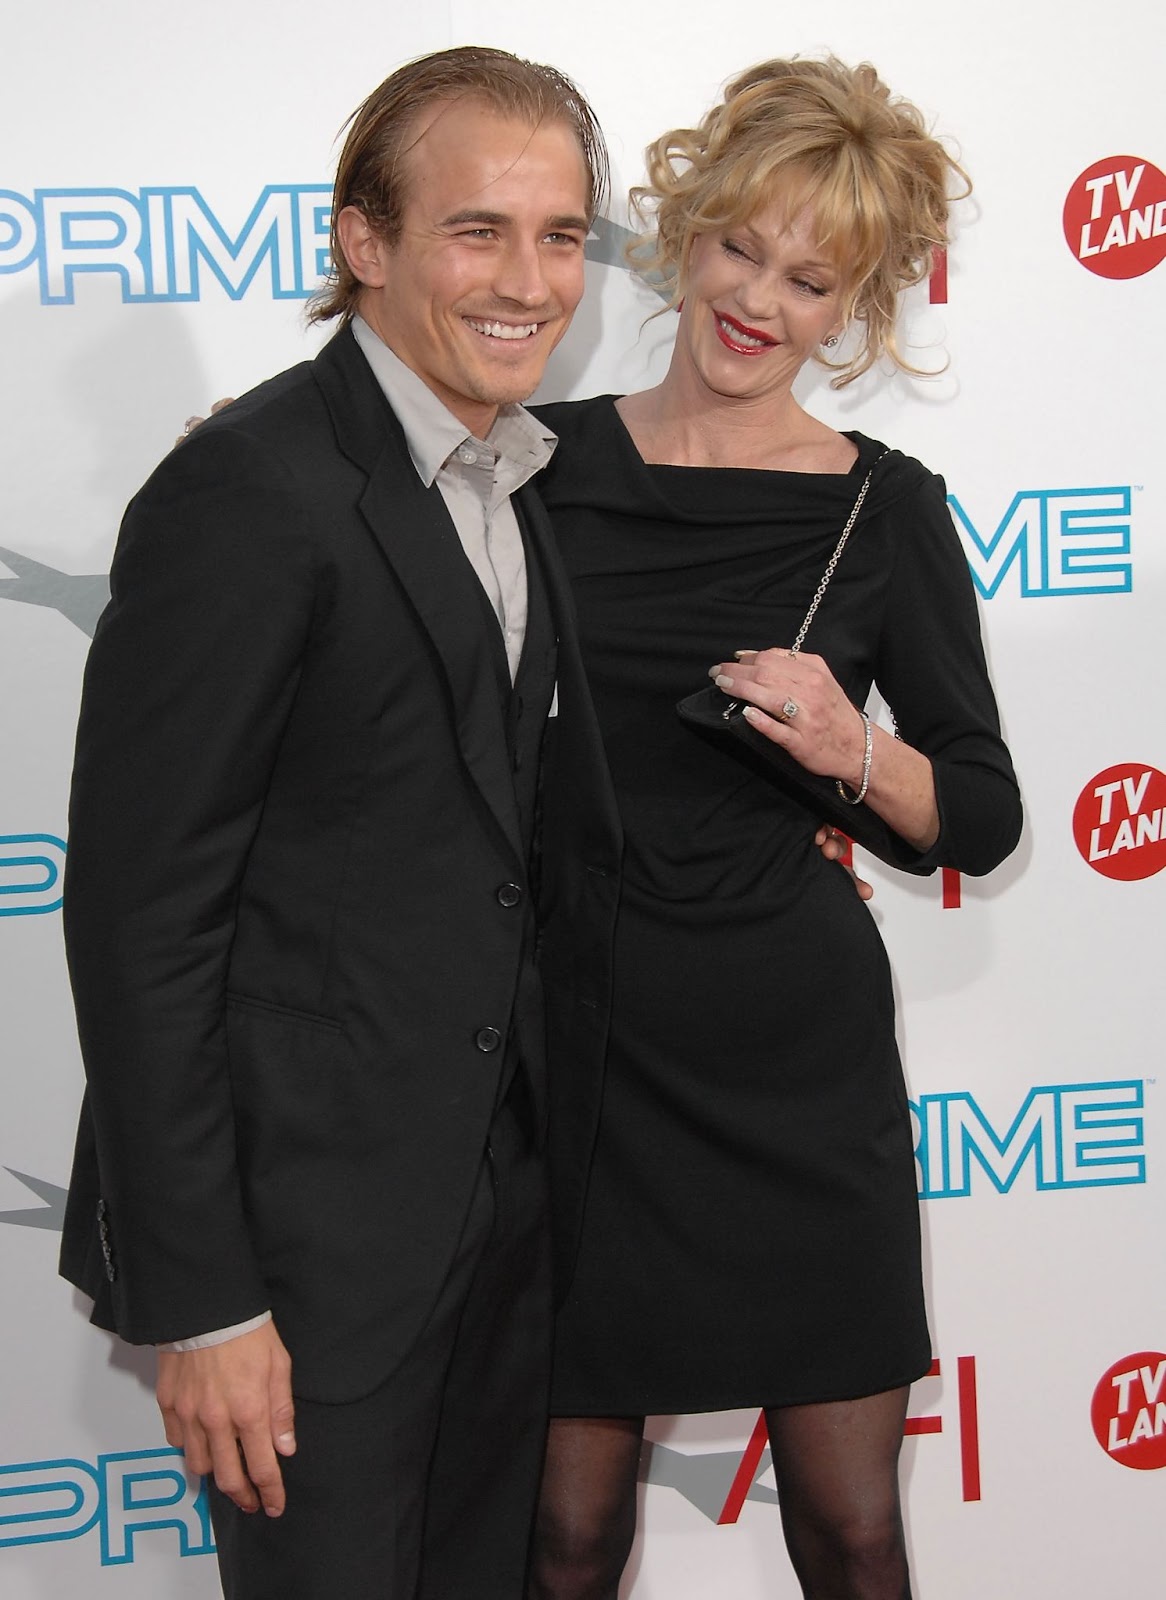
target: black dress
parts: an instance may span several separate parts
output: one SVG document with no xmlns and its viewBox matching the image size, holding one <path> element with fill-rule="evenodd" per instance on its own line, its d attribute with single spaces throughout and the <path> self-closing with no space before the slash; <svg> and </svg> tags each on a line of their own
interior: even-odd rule
<svg viewBox="0 0 1166 1600">
<path fill-rule="evenodd" d="M 819 819 L 731 740 L 711 740 L 682 722 L 675 709 L 733 649 L 791 643 L 867 469 L 884 448 L 854 433 L 860 459 L 846 476 L 644 465 L 609 397 L 541 410 L 563 444 L 540 482 L 576 592 L 582 644 L 627 838 L 611 1039 L 600 1125 L 575 1276 L 558 1320 L 553 1410 L 559 1415 L 671 1413 L 852 1398 L 899 1386 L 923 1375 L 931 1361 L 921 1282 L 918 1210 L 910 1117 L 896 1045 L 890 968 L 874 921 L 841 868 L 823 860 L 812 839 Z M 970 578 L 945 506 L 943 485 L 916 462 L 890 451 L 878 465 L 867 502 L 803 648 L 822 655 L 857 706 L 876 678 L 906 740 L 933 758 L 941 821 L 940 841 L 924 858 L 903 845 L 903 866 L 986 871 L 1009 851 L 1019 831 L 1019 800 L 984 663 Z"/>
</svg>

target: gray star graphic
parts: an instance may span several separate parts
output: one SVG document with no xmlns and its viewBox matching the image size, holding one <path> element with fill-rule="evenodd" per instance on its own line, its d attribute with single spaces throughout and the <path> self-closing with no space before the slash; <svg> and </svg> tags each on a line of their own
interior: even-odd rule
<svg viewBox="0 0 1166 1600">
<path fill-rule="evenodd" d="M 639 236 L 632 231 L 602 216 L 597 216 L 592 225 L 592 229 L 585 246 L 585 257 L 601 264 L 627 269 L 628 265 L 625 254 L 626 246 Z M 663 300 L 668 301 L 671 296 L 671 289 L 658 274 L 645 274 L 644 279 Z"/>
<path fill-rule="evenodd" d="M 0 1223 L 44 1229 L 59 1232 L 63 1230 L 66 1189 L 10 1168 L 4 1169 L 46 1203 L 43 1207 L 0 1212 Z"/>
<path fill-rule="evenodd" d="M 93 636 L 97 621 L 109 598 L 109 581 L 106 575 L 75 575 L 62 572 L 11 550 L 0 547 L 0 562 L 16 575 L 12 578 L 0 578 L 0 599 L 7 599 L 57 610 L 89 637 Z"/>
<path fill-rule="evenodd" d="M 639 1476 L 641 1482 L 673 1488 L 714 1523 L 718 1521 L 741 1461 L 741 1451 L 709 1452 L 688 1454 L 657 1443 L 645 1443 L 641 1458 Z M 771 1464 L 771 1454 L 768 1446 L 762 1453 L 746 1498 L 771 1504 L 779 1503 L 776 1491 L 756 1482 Z"/>
</svg>

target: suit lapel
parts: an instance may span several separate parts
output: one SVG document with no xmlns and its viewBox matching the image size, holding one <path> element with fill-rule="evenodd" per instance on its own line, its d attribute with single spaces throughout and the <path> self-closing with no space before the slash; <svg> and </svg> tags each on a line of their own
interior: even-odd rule
<svg viewBox="0 0 1166 1600">
<path fill-rule="evenodd" d="M 559 556 L 550 519 L 534 487 L 529 484 L 518 492 L 529 544 L 537 551 L 558 643 L 557 661 L 559 714 L 557 736 L 567 769 L 575 775 L 577 804 L 571 805 L 571 826 L 578 836 L 578 847 L 585 853 L 618 854 L 622 841 L 622 826 L 607 766 L 606 756 L 579 648 L 573 595 Z"/>
<path fill-rule="evenodd" d="M 324 347 L 314 364 L 314 373 L 330 409 L 340 450 L 367 474 L 368 483 L 359 503 L 359 510 L 430 635 L 448 683 L 453 723 L 466 766 L 520 862 L 525 858 L 504 727 L 487 638 L 483 634 L 483 609 L 479 583 L 466 557 L 439 490 L 425 487 L 416 474 L 400 426 L 347 327 Z"/>
</svg>

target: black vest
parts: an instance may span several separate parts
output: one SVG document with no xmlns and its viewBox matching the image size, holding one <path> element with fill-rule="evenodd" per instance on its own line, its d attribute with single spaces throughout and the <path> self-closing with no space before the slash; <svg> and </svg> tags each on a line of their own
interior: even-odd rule
<svg viewBox="0 0 1166 1600">
<path fill-rule="evenodd" d="M 526 883 L 521 885 L 525 923 L 524 948 L 513 1013 L 514 1019 L 499 1089 L 499 1104 L 508 1092 L 520 1060 L 531 1095 L 536 1123 L 540 1129 L 545 1119 L 545 1047 L 541 989 L 535 967 L 539 864 L 539 802 L 541 751 L 556 682 L 557 638 L 541 567 L 533 541 L 527 537 L 521 510 L 516 499 L 511 501 L 523 535 L 528 593 L 527 625 L 518 669 L 512 685 L 501 628 L 483 588 L 481 594 L 486 620 L 485 627 L 506 736 L 511 772 L 527 866 Z"/>
</svg>

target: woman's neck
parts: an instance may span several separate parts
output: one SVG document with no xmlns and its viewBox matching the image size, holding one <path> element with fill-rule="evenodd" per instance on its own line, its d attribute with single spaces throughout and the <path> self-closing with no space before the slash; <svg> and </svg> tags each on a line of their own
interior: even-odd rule
<svg viewBox="0 0 1166 1600">
<path fill-rule="evenodd" d="M 787 390 L 781 394 L 740 398 L 721 395 L 678 374 L 673 366 L 658 387 L 625 397 L 617 403 L 620 416 L 643 458 L 650 463 L 685 466 L 804 471 L 848 471 L 856 455 L 853 444 L 808 414 Z"/>
</svg>

